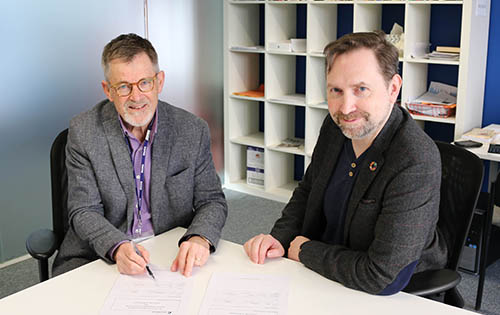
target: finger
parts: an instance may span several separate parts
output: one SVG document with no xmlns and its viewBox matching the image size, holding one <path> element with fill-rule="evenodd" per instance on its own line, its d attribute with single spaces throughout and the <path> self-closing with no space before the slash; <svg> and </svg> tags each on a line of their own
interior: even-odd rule
<svg viewBox="0 0 500 315">
<path fill-rule="evenodd" d="M 208 260 L 209 256 L 209 250 L 208 250 L 205 248 L 200 248 L 200 250 L 198 250 L 196 256 L 195 254 L 194 266 L 202 267 Z"/>
<path fill-rule="evenodd" d="M 248 257 L 251 258 L 251 251 L 252 245 L 254 241 L 255 237 L 254 237 L 250 239 L 244 244 L 244 249 Z"/>
<path fill-rule="evenodd" d="M 191 247 L 187 254 L 185 267 L 184 272 L 183 274 L 187 277 L 189 277 L 191 274 L 195 260 L 196 256 L 195 252 L 197 251 L 192 249 L 194 248 Z"/>
<path fill-rule="evenodd" d="M 268 250 L 267 255 L 268 258 L 274 258 L 283 256 L 284 252 L 279 248 L 274 248 L 276 249 L 272 249 Z"/>
<path fill-rule="evenodd" d="M 116 262 L 118 263 L 117 264 L 119 272 L 125 274 L 132 274 L 130 275 L 143 273 L 145 270 L 140 266 L 133 261 L 125 257 Z"/>
<path fill-rule="evenodd" d="M 267 255 L 267 252 L 272 245 L 272 241 L 268 238 L 270 237 L 267 237 L 261 242 L 258 254 L 258 262 L 259 264 L 263 264 Z"/>
<path fill-rule="evenodd" d="M 116 262 L 120 273 L 129 274 L 137 274 L 145 272 L 145 263 L 143 259 L 137 254 L 132 246 L 128 243 L 123 243 L 125 244 L 120 245 L 118 253 L 116 255 Z"/>
<path fill-rule="evenodd" d="M 202 252 L 201 263 L 200 261 L 200 266 L 202 266 L 207 263 L 208 260 L 210 256 L 210 250 L 204 248 Z"/>
<path fill-rule="evenodd" d="M 258 258 L 259 256 L 259 252 L 262 240 L 262 235 L 259 235 L 259 236 L 255 238 L 252 244 L 252 246 L 250 250 L 250 258 L 254 263 L 258 263 L 259 262 Z"/>
<path fill-rule="evenodd" d="M 178 268 L 178 269 L 180 273 L 184 273 L 185 266 L 186 262 L 186 257 L 188 249 L 187 246 L 190 246 L 185 242 L 183 242 L 180 247 L 179 250 L 177 258 Z"/>
<path fill-rule="evenodd" d="M 140 270 L 145 271 L 146 262 L 145 259 L 138 254 L 136 253 L 134 249 L 133 249 L 129 252 L 128 252 L 126 256 L 130 263 L 132 264 L 128 265 L 135 269 L 132 265 L 134 264 L 137 265 Z"/>
<path fill-rule="evenodd" d="M 141 254 L 143 257 L 146 263 L 149 263 L 150 261 L 150 255 L 148 251 L 142 246 L 140 245 L 136 245 L 138 249 L 141 253 Z"/>
<path fill-rule="evenodd" d="M 176 272 L 178 269 L 178 255 L 174 261 L 171 266 L 171 270 L 172 272 Z"/>
</svg>

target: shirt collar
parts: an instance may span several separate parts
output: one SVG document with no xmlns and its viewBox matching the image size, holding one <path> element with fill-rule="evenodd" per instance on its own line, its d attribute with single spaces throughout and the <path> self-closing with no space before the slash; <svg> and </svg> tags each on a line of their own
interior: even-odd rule
<svg viewBox="0 0 500 315">
<path fill-rule="evenodd" d="M 152 129 L 152 132 L 150 136 L 150 143 L 152 143 L 155 135 L 157 133 L 158 121 L 158 107 L 157 107 L 155 112 L 153 125 L 151 131 Z M 132 138 L 138 141 L 134 135 L 128 131 L 121 116 L 118 113 L 118 117 L 120 124 L 120 125 L 124 133 L 127 137 Z"/>
</svg>

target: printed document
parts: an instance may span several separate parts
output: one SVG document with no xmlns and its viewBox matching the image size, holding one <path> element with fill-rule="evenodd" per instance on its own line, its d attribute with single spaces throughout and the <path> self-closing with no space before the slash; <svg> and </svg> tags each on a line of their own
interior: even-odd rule
<svg viewBox="0 0 500 315">
<path fill-rule="evenodd" d="M 163 314 L 172 315 L 187 314 L 190 296 L 193 288 L 193 283 L 192 278 L 187 278 L 178 273 L 171 272 L 167 270 L 153 268 L 153 272 L 155 276 L 156 280 L 152 278 L 147 274 L 133 276 L 120 274 L 107 298 L 101 311 L 101 315 L 122 315 Z"/>
<path fill-rule="evenodd" d="M 245 274 L 223 273 L 216 272 L 212 275 L 200 310 L 200 315 L 227 315 L 234 314 L 257 315 L 283 315 L 287 314 L 289 279 L 284 276 L 264 274 Z"/>
</svg>

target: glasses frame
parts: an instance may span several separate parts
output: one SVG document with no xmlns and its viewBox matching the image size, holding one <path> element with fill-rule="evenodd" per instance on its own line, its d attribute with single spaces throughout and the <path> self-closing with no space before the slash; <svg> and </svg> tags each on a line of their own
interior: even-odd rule
<svg viewBox="0 0 500 315">
<path fill-rule="evenodd" d="M 120 82 L 115 85 L 113 85 L 108 81 L 110 87 L 115 91 L 118 96 L 123 97 L 127 97 L 131 95 L 133 90 L 133 87 L 136 86 L 139 91 L 143 93 L 147 93 L 152 91 L 153 90 L 155 86 L 155 82 L 157 78 L 157 76 L 159 72 L 157 72 L 154 76 L 140 79 L 140 80 L 134 83 L 124 82 Z M 145 80 L 152 80 L 153 84 L 150 90 L 144 91 L 140 88 L 139 83 Z M 124 95 L 120 95 L 118 92 L 117 87 L 123 84 L 125 84 L 130 86 L 130 91 L 128 94 Z"/>
</svg>

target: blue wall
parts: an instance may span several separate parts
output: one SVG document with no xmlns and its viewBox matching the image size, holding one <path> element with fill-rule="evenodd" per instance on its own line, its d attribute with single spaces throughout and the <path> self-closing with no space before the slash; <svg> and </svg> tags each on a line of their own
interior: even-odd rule
<svg viewBox="0 0 500 315">
<path fill-rule="evenodd" d="M 500 71 L 500 61 L 499 57 L 500 53 L 500 43 L 496 41 L 500 39 L 500 2 L 497 0 L 492 0 L 491 3 L 490 26 L 489 31 L 489 41 L 486 80 L 483 114 L 483 126 L 485 126 L 494 123 L 500 124 L 500 108 L 499 104 L 500 100 L 500 80 L 498 76 Z"/>
</svg>

